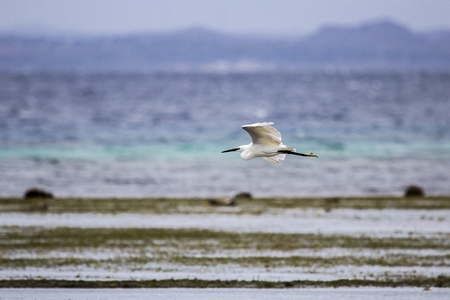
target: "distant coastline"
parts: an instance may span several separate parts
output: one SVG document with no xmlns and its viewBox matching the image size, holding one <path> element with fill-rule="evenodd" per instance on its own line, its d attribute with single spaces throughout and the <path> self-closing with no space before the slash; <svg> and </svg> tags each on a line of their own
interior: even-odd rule
<svg viewBox="0 0 450 300">
<path fill-rule="evenodd" d="M 303 37 L 267 37 L 256 35 L 244 35 L 224 33 L 202 28 L 193 28 L 174 32 L 152 33 L 106 36 L 92 36 L 29 34 L 17 32 L 0 32 L 0 69 L 4 71 L 124 71 L 219 72 L 245 72 L 294 71 L 309 69 L 354 69 L 397 70 L 405 69 L 450 70 L 450 30 L 442 30 L 422 33 L 414 32 L 403 26 L 388 20 L 382 20 L 353 27 L 328 26 L 311 35 Z"/>
</svg>

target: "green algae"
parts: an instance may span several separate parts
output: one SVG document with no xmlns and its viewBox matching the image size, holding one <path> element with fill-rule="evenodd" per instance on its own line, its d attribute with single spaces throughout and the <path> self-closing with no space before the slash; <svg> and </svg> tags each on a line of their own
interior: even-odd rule
<svg viewBox="0 0 450 300">
<path fill-rule="evenodd" d="M 254 280 L 250 281 L 230 280 L 209 280 L 187 279 L 147 280 L 100 281 L 70 280 L 34 279 L 8 280 L 0 280 L 0 288 L 266 288 L 286 288 L 327 287 L 331 288 L 346 287 L 420 287 L 426 289 L 431 287 L 442 288 L 450 288 L 450 277 L 441 275 L 436 277 L 424 277 L 420 276 L 397 279 L 371 280 L 363 279 L 344 279 L 329 281 L 321 281 L 299 280 L 286 282 L 282 281 L 275 282 Z"/>
<path fill-rule="evenodd" d="M 69 266 L 83 266 L 92 268 L 111 269 L 127 267 L 136 270 L 148 269 L 157 266 L 208 266 L 231 265 L 247 268 L 264 268 L 271 269 L 283 267 L 327 268 L 338 266 L 430 267 L 450 267 L 450 255 L 445 251 L 450 249 L 450 234 L 439 234 L 427 237 L 417 235 L 402 237 L 372 237 L 361 235 L 353 236 L 333 234 L 239 233 L 194 229 L 138 228 L 78 228 L 0 227 L 0 269 L 17 269 L 31 267 L 52 268 L 56 269 Z M 350 255 L 326 256 L 312 255 L 319 249 L 353 249 L 356 253 L 364 249 L 372 251 L 370 256 Z M 401 253 L 401 249 L 424 250 L 428 249 L 443 250 L 443 255 L 417 255 Z M 245 251 L 254 254 L 241 256 L 225 255 L 216 255 L 224 251 L 233 252 Z M 90 253 L 112 253 L 113 257 L 93 259 L 89 257 Z M 390 250 L 397 249 L 399 253 L 385 254 L 381 256 L 376 254 L 376 250 Z M 299 249 L 310 251 L 311 255 L 295 255 L 290 252 Z M 264 255 L 264 251 L 275 251 L 286 254 L 279 256 Z M 57 253 L 79 254 L 77 257 L 58 257 Z M 14 258 L 16 253 L 22 253 L 22 257 Z"/>
<path fill-rule="evenodd" d="M 207 214 L 211 213 L 234 214 L 256 214 L 276 212 L 280 210 L 313 208 L 327 210 L 347 208 L 355 209 L 450 209 L 450 195 L 441 197 L 411 198 L 389 197 L 372 197 L 366 198 L 358 197 L 336 198 L 272 198 L 238 199 L 236 206 L 219 207 L 210 205 L 206 199 L 200 198 L 119 198 L 61 198 L 37 199 L 0 198 L 0 212 L 27 212 L 34 213 L 38 212 L 61 213 L 141 213 L 164 214 Z"/>
<path fill-rule="evenodd" d="M 53 228 L 33 227 L 8 227 L 0 227 L 0 251 L 13 250 L 46 250 L 95 248 L 138 249 L 149 247 L 159 248 L 166 247 L 183 250 L 192 249 L 210 251 L 218 249 L 226 250 L 233 249 L 243 249 L 289 251 L 299 249 L 347 248 L 352 249 L 368 248 L 373 249 L 435 249 L 450 250 L 450 234 L 441 233 L 430 237 L 415 235 L 400 237 L 377 237 L 361 235 L 350 236 L 341 234 L 267 233 L 246 233 L 206 230 L 202 229 L 140 228 L 84 228 L 62 227 Z"/>
<path fill-rule="evenodd" d="M 450 267 L 450 255 L 439 255 L 425 256 L 397 254 L 393 254 L 383 257 L 369 257 L 349 256 L 327 257 L 296 256 L 280 257 L 265 256 L 233 257 L 201 257 L 178 255 L 175 253 L 171 255 L 139 256 L 119 257 L 104 259 L 82 258 L 65 257 L 25 258 L 0 258 L 0 266 L 4 269 L 22 269 L 31 267 L 38 268 L 58 269 L 64 267 L 78 267 L 99 268 L 109 270 L 119 268 L 130 268 L 134 270 L 141 270 L 154 269 L 153 265 L 149 266 L 146 264 L 155 264 L 176 267 L 177 265 L 190 266 L 203 266 L 212 267 L 224 265 L 229 265 L 238 266 L 244 268 L 263 268 L 270 269 L 287 267 L 306 268 L 329 268 L 337 266 L 371 266 L 394 267 Z"/>
</svg>

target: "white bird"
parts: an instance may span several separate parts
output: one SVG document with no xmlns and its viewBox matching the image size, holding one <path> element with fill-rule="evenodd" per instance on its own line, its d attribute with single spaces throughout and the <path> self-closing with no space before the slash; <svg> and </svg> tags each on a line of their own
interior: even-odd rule
<svg viewBox="0 0 450 300">
<path fill-rule="evenodd" d="M 282 138 L 280 132 L 273 127 L 274 122 L 263 122 L 261 123 L 256 123 L 242 126 L 243 129 L 248 132 L 252 139 L 251 143 L 247 145 L 243 145 L 232 149 L 222 151 L 221 153 L 236 151 L 241 152 L 240 157 L 246 160 L 252 159 L 256 157 L 261 157 L 272 163 L 277 163 L 281 160 L 285 159 L 286 154 L 310 157 L 319 157 L 312 153 L 297 153 L 295 148 L 288 147 L 281 142 Z"/>
</svg>

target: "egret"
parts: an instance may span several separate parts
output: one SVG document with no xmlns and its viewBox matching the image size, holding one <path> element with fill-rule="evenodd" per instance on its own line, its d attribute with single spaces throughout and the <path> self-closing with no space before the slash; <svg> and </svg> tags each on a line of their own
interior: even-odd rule
<svg viewBox="0 0 450 300">
<path fill-rule="evenodd" d="M 272 126 L 274 122 L 262 122 L 242 126 L 243 129 L 248 132 L 251 137 L 252 141 L 250 144 L 227 150 L 222 151 L 221 153 L 236 151 L 241 152 L 240 157 L 246 160 L 252 159 L 256 157 L 261 157 L 272 163 L 279 163 L 280 160 L 284 160 L 287 153 L 288 154 L 309 157 L 319 157 L 312 153 L 298 153 L 295 148 L 288 147 L 281 142 L 282 138 L 280 132 Z"/>
</svg>

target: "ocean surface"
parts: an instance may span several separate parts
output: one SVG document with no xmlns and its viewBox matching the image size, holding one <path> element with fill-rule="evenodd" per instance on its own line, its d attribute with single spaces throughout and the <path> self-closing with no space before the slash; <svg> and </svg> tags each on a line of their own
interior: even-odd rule
<svg viewBox="0 0 450 300">
<path fill-rule="evenodd" d="M 0 73 L 0 196 L 21 196 L 29 187 L 41 187 L 60 197 L 190 197 L 231 196 L 244 190 L 258 197 L 273 196 L 353 196 L 402 195 L 407 185 L 420 185 L 428 195 L 450 194 L 450 73 L 416 72 L 356 72 L 321 72 L 254 74 L 209 74 L 55 73 Z M 315 152 L 320 158 L 290 156 L 275 166 L 262 159 L 242 160 L 238 153 L 221 153 L 221 151 L 250 143 L 250 138 L 241 125 L 271 120 L 283 136 L 283 142 L 301 152 Z"/>
</svg>

